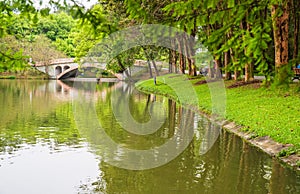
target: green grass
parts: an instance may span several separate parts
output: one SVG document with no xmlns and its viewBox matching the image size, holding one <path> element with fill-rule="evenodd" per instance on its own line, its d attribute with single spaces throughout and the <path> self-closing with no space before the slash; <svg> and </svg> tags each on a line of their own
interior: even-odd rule
<svg viewBox="0 0 300 194">
<path fill-rule="evenodd" d="M 243 130 L 253 132 L 258 136 L 268 136 L 279 143 L 292 144 L 296 147 L 292 149 L 299 153 L 300 153 L 300 101 L 299 84 L 295 83 L 291 84 L 291 88 L 287 90 L 274 90 L 270 89 L 253 87 L 253 85 L 248 85 L 230 89 L 226 89 L 226 111 L 225 118 L 238 124 L 243 126 Z M 170 97 L 173 99 L 178 100 L 176 92 L 165 83 L 174 81 L 174 77 L 169 75 L 157 78 L 157 85 L 154 85 L 153 79 L 140 82 L 136 84 L 137 88 L 143 91 L 160 94 Z M 212 102 L 208 84 L 203 84 L 201 85 L 192 85 L 198 96 L 198 108 L 205 112 L 211 113 Z M 187 96 L 182 104 L 194 104 L 194 102 L 190 102 Z M 192 79 L 190 83 L 196 83 L 200 79 Z M 226 85 L 232 84 L 232 80 L 224 83 Z"/>
<path fill-rule="evenodd" d="M 0 79 L 47 79 L 50 77 L 44 73 L 41 72 L 33 68 L 29 67 L 24 70 L 20 72 L 0 72 Z"/>
<path fill-rule="evenodd" d="M 10 75 L 6 76 L 0 76 L 0 79 L 16 79 L 16 76 Z"/>
</svg>

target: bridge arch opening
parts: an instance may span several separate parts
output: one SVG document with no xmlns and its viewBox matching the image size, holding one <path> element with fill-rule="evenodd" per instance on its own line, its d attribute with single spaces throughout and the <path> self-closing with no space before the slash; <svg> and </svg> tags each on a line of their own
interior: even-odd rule
<svg viewBox="0 0 300 194">
<path fill-rule="evenodd" d="M 65 71 L 71 67 L 67 65 L 65 67 L 64 65 L 63 71 Z"/>
<path fill-rule="evenodd" d="M 62 67 L 60 66 L 56 66 L 55 69 L 55 74 L 56 76 L 62 73 Z"/>
</svg>

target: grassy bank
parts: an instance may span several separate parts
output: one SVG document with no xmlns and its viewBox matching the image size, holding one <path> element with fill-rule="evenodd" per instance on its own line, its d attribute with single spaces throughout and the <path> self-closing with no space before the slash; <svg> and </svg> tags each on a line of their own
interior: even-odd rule
<svg viewBox="0 0 300 194">
<path fill-rule="evenodd" d="M 28 68 L 28 69 L 18 72 L 0 72 L 0 79 L 47 79 L 49 78 L 48 75 L 47 75 L 32 68 Z"/>
<path fill-rule="evenodd" d="M 242 86 L 240 85 L 234 86 L 234 81 L 225 81 L 226 93 L 226 112 L 225 119 L 232 121 L 239 125 L 243 126 L 242 130 L 252 132 L 258 136 L 268 136 L 277 142 L 285 144 L 293 144 L 294 146 L 281 155 L 296 153 L 300 154 L 300 93 L 296 91 L 300 84 L 296 83 L 291 84 L 291 88 L 288 90 L 274 90 L 261 87 L 259 83 L 256 83 Z M 153 80 L 148 80 L 136 83 L 137 88 L 142 91 L 160 94 L 176 99 L 177 99 L 176 92 L 169 87 L 167 83 L 176 81 L 174 76 L 167 75 L 162 77 L 157 78 L 157 85 L 154 84 Z M 211 98 L 208 85 L 204 81 L 199 78 L 190 80 L 198 97 L 198 108 L 203 111 L 210 113 L 211 111 Z M 189 104 L 188 97 L 184 103 Z"/>
</svg>

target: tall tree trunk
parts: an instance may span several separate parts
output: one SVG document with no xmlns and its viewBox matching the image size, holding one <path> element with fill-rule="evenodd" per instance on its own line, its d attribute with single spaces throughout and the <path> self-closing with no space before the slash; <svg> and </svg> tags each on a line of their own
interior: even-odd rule
<svg viewBox="0 0 300 194">
<path fill-rule="evenodd" d="M 236 68 L 235 67 L 234 74 L 234 80 L 237 81 L 239 80 L 241 75 L 241 71 Z"/>
<path fill-rule="evenodd" d="M 171 48 L 169 50 L 169 73 L 173 73 L 173 72 L 177 73 L 178 71 L 177 64 L 177 60 L 178 56 L 176 50 L 177 49 L 176 44 L 177 38 L 175 37 L 173 37 L 171 27 L 169 30 L 169 36 L 172 37 L 170 41 Z"/>
<path fill-rule="evenodd" d="M 245 66 L 245 82 L 246 82 L 250 81 L 254 79 L 253 70 L 253 65 L 251 63 L 247 63 Z"/>
<path fill-rule="evenodd" d="M 239 67 L 235 67 L 234 70 L 234 80 L 236 81 L 240 79 L 241 73 L 241 71 L 237 68 Z M 231 47 L 230 50 L 230 57 L 233 62 L 235 62 L 235 58 L 233 49 Z"/>
<path fill-rule="evenodd" d="M 173 69 L 172 60 L 173 59 L 172 54 L 172 49 L 169 49 L 169 73 L 173 73 Z"/>
<path fill-rule="evenodd" d="M 250 61 L 250 63 L 248 62 L 245 66 L 245 82 L 246 82 L 250 81 L 254 79 L 254 66 Z M 250 32 L 251 28 L 250 24 L 249 23 L 245 24 L 247 25 L 247 31 Z M 246 54 L 246 50 L 245 48 L 245 52 Z"/>
<path fill-rule="evenodd" d="M 288 38 L 289 16 L 289 10 L 288 12 L 289 4 L 289 0 L 288 2 L 284 2 L 281 4 L 276 4 L 272 5 L 272 10 L 271 10 L 273 26 L 274 39 L 275 43 L 275 71 L 276 77 L 275 77 L 278 85 L 281 85 L 285 83 L 288 83 L 288 73 L 289 69 L 288 60 Z"/>
<path fill-rule="evenodd" d="M 175 73 L 178 73 L 178 68 L 177 61 L 179 56 L 177 52 L 174 50 L 172 52 L 172 57 L 173 57 L 172 61 L 173 63 L 173 67 L 175 71 Z"/>
<path fill-rule="evenodd" d="M 175 49 L 177 48 L 175 48 L 175 44 L 172 40 L 172 49 L 169 49 L 169 73 L 175 73 L 173 72 L 177 73 L 178 71 L 177 64 L 177 60 L 178 56 Z"/>
<path fill-rule="evenodd" d="M 179 55 L 179 65 L 180 73 L 185 74 L 185 64 L 184 53 L 183 55 L 184 51 L 183 44 L 182 42 L 183 38 L 182 36 L 178 37 L 177 38 L 178 47 Z"/>
<path fill-rule="evenodd" d="M 214 69 L 215 73 L 215 78 L 222 78 L 221 65 L 221 60 L 219 59 L 215 59 L 215 65 Z"/>
<path fill-rule="evenodd" d="M 253 65 L 250 63 L 248 61 L 245 65 L 245 75 L 244 79 L 246 83 L 247 82 L 250 81 L 254 79 L 253 70 Z M 244 18 L 240 25 L 240 28 L 244 30 L 247 30 L 250 34 L 250 25 L 247 21 L 246 18 Z M 244 54 L 247 55 L 247 50 L 246 47 L 244 50 Z M 245 39 L 245 35 L 243 35 L 243 41 L 247 41 Z M 246 17 L 248 17 L 248 13 L 246 13 Z"/>
<path fill-rule="evenodd" d="M 160 75 L 155 61 L 153 57 L 151 57 L 152 64 L 155 70 L 156 76 L 159 76 Z"/>
<path fill-rule="evenodd" d="M 230 58 L 230 54 L 228 50 L 227 52 L 224 52 L 224 60 L 225 74 L 225 78 L 226 80 L 230 80 L 231 78 L 231 73 L 229 69 Z"/>
<path fill-rule="evenodd" d="M 298 56 L 299 52 L 299 37 L 300 19 L 300 15 L 298 10 L 300 5 L 300 1 L 298 0 L 294 0 L 292 1 L 293 5 L 293 9 L 294 29 L 293 48 L 293 60 L 296 66 L 299 62 Z"/>
<path fill-rule="evenodd" d="M 153 78 L 152 70 L 150 61 L 147 59 L 148 68 L 149 70 L 149 74 L 150 78 Z"/>
<path fill-rule="evenodd" d="M 153 78 L 152 70 L 149 56 L 147 52 L 145 47 L 142 47 L 143 50 L 146 57 L 149 70 L 150 79 L 151 78 Z"/>
<path fill-rule="evenodd" d="M 189 75 L 194 76 L 198 75 L 197 74 L 197 71 L 195 61 L 195 36 L 193 36 L 193 33 L 192 36 L 188 39 L 190 39 L 188 42 L 188 49 L 190 64 Z"/>
<path fill-rule="evenodd" d="M 186 33 L 183 38 L 183 44 L 185 59 L 187 63 L 188 70 L 188 74 L 192 76 L 193 75 L 192 72 L 192 64 L 191 60 L 190 56 L 191 57 L 189 52 L 190 42 L 188 39 L 189 38 Z"/>
<path fill-rule="evenodd" d="M 196 42 L 195 44 L 196 34 L 198 29 L 197 25 L 196 18 L 194 18 L 194 28 L 191 33 L 191 37 L 189 50 L 191 62 L 192 64 L 191 63 L 192 73 L 190 73 L 194 76 L 198 75 L 197 74 L 197 69 L 195 59 L 195 52 L 196 54 L 195 47 Z M 195 16 L 197 16 L 196 12 L 194 9 Z"/>
<path fill-rule="evenodd" d="M 208 68 L 208 73 L 207 71 L 208 77 L 209 78 L 214 78 L 214 72 L 215 74 L 214 67 L 214 61 L 209 61 Z"/>
<path fill-rule="evenodd" d="M 179 66 L 180 73 L 185 74 L 185 61 L 184 56 L 181 52 L 179 55 L 179 64 L 180 68 Z"/>
</svg>

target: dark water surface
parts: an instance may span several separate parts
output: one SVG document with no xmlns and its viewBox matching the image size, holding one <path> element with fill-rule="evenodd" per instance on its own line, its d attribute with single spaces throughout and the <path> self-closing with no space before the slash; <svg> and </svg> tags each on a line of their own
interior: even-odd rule
<svg viewBox="0 0 300 194">
<path fill-rule="evenodd" d="M 246 144 L 238 138 L 230 134 L 221 131 L 219 127 L 191 110 L 184 109 L 169 99 L 157 96 L 141 94 L 132 87 L 121 83 L 103 83 L 99 84 L 91 83 L 65 83 L 58 81 L 40 81 L 0 80 L 0 194 L 39 193 L 59 194 L 80 193 L 211 193 L 300 193 L 300 175 L 293 171 L 283 166 L 265 154 Z M 154 122 L 148 126 L 158 129 L 148 134 L 135 134 L 144 128 L 139 124 L 148 122 L 155 117 Z M 165 146 L 171 149 L 156 149 Z M 192 137 L 191 142 L 187 141 L 188 136 Z M 132 124 L 130 118 L 138 122 Z M 167 144 L 173 139 L 175 144 Z M 152 109 L 154 115 L 149 114 Z"/>
</svg>

